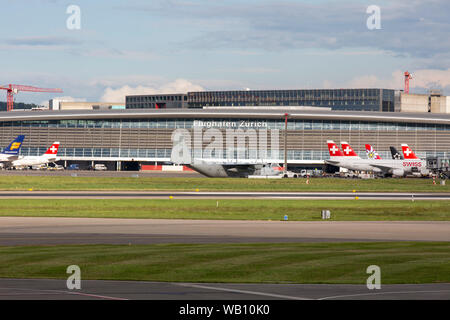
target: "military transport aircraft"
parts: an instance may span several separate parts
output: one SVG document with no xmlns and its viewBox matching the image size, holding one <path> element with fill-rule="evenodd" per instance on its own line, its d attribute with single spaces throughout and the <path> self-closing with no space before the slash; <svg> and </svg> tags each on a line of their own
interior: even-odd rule
<svg viewBox="0 0 450 320">
<path fill-rule="evenodd" d="M 175 164 L 183 165 L 187 166 L 200 173 L 208 177 L 238 177 L 261 176 L 281 176 L 283 172 L 279 170 L 279 164 L 266 161 L 259 160 L 241 159 L 243 160 L 235 159 L 209 158 L 191 158 L 191 148 L 181 139 L 176 141 L 171 153 L 171 162 Z"/>
</svg>

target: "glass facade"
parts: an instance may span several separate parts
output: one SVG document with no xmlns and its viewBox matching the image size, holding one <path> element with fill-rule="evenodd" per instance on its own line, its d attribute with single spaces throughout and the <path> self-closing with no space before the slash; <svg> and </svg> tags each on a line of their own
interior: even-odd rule
<svg viewBox="0 0 450 320">
<path fill-rule="evenodd" d="M 126 107 L 130 109 L 139 108 L 155 108 L 159 107 L 168 108 L 200 108 L 210 106 L 231 106 L 235 107 L 254 106 L 308 106 L 330 108 L 334 110 L 367 111 L 374 111 L 395 112 L 395 91 L 390 89 L 376 89 L 368 88 L 366 89 L 322 89 L 300 90 L 260 90 L 238 91 L 217 91 L 189 92 L 185 95 L 153 95 L 131 96 L 126 96 Z"/>
<path fill-rule="evenodd" d="M 60 141 L 61 145 L 58 156 L 82 159 L 105 159 L 118 158 L 154 160 L 169 159 L 172 147 L 171 135 L 174 129 L 186 129 L 192 133 L 196 129 L 203 133 L 210 128 L 218 129 L 225 135 L 227 129 L 241 129 L 245 132 L 249 130 L 268 130 L 270 136 L 272 130 L 279 130 L 279 147 L 284 148 L 284 119 L 239 118 L 185 118 L 103 119 L 50 120 L 28 121 L 0 121 L 1 146 L 5 146 L 15 137 L 20 134 L 26 135 L 21 155 L 41 155 L 46 151 L 49 145 L 55 141 Z M 328 158 L 326 140 L 331 139 L 338 143 L 343 140 L 348 141 L 361 157 L 366 158 L 364 144 L 371 143 L 384 159 L 390 159 L 389 146 L 396 146 L 398 150 L 403 142 L 409 144 L 419 157 L 436 156 L 450 156 L 450 125 L 408 122 L 353 121 L 343 120 L 323 120 L 303 118 L 293 118 L 288 121 L 287 143 L 288 147 L 288 160 L 293 161 L 323 160 Z M 284 156 L 284 150 L 279 150 L 280 157 Z M 251 157 L 251 152 L 246 151 L 246 157 Z"/>
<path fill-rule="evenodd" d="M 185 108 L 186 106 L 187 96 L 184 94 L 167 94 L 163 95 L 148 95 L 130 96 L 126 96 L 126 109 L 133 109 L 150 108 L 155 109 L 178 108 Z"/>
<path fill-rule="evenodd" d="M 190 129 L 200 125 L 209 128 L 240 127 L 244 129 L 253 127 L 273 129 L 284 129 L 284 120 L 275 120 L 271 119 L 267 120 L 246 118 L 239 119 L 231 118 L 226 118 L 186 119 L 182 118 L 176 119 L 153 119 L 113 120 L 109 119 L 91 120 L 52 120 L 26 121 L 0 122 L 0 129 L 19 127 L 23 129 L 28 128 L 80 128 L 84 129 L 93 128 L 109 128 L 128 129 L 153 128 L 168 129 L 183 128 Z M 425 123 L 385 122 L 326 120 L 294 119 L 288 119 L 288 130 L 329 130 L 362 131 L 450 131 L 450 125 L 430 124 Z"/>
</svg>

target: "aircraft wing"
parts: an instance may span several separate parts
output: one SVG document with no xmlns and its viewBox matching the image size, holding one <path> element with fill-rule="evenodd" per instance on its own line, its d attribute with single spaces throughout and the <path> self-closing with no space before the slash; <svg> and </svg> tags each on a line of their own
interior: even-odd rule
<svg viewBox="0 0 450 320">
<path fill-rule="evenodd" d="M 9 157 L 0 158 L 0 163 L 10 163 L 14 161 L 14 160 L 18 160 L 19 158 L 19 156 L 7 156 Z"/>
<path fill-rule="evenodd" d="M 239 160 L 231 161 L 227 160 L 209 159 L 201 159 L 195 158 L 193 162 L 195 163 L 198 162 L 202 162 L 206 164 L 214 164 L 221 165 L 225 167 L 253 167 L 258 166 L 267 165 L 271 164 L 271 162 L 265 161 L 264 162 L 255 160 Z"/>
<path fill-rule="evenodd" d="M 255 168 L 256 164 L 220 164 L 226 169 L 228 169 L 237 168 L 241 170 L 248 169 L 253 168 L 251 169 Z"/>
<path fill-rule="evenodd" d="M 386 171 L 392 170 L 393 168 L 389 166 L 376 164 L 370 164 L 370 166 L 381 169 L 381 170 Z"/>
</svg>

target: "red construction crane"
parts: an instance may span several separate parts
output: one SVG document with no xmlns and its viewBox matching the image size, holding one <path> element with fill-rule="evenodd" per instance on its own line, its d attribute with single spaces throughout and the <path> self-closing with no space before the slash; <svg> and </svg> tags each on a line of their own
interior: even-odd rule
<svg viewBox="0 0 450 320">
<path fill-rule="evenodd" d="M 64 92 L 60 89 L 45 88 L 41 88 L 23 85 L 10 84 L 8 85 L 0 86 L 0 89 L 6 90 L 7 92 L 7 111 L 9 111 L 13 110 L 14 104 L 14 95 L 18 93 L 19 91 L 38 92 L 45 92 L 60 93 Z"/>
<path fill-rule="evenodd" d="M 409 80 L 413 78 L 412 77 L 411 75 L 407 70 L 404 74 L 405 80 L 405 88 L 404 92 L 407 93 L 409 93 Z"/>
</svg>

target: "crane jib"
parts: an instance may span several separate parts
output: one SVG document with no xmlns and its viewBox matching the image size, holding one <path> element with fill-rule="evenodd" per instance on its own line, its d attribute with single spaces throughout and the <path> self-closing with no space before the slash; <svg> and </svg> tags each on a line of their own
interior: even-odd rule
<svg viewBox="0 0 450 320">
<path fill-rule="evenodd" d="M 24 85 L 10 84 L 6 86 L 0 86 L 0 89 L 7 90 L 7 111 L 9 111 L 13 110 L 14 104 L 14 94 L 16 94 L 21 91 L 30 92 L 40 92 L 59 93 L 63 93 L 62 89 L 56 88 L 42 88 Z"/>
</svg>

